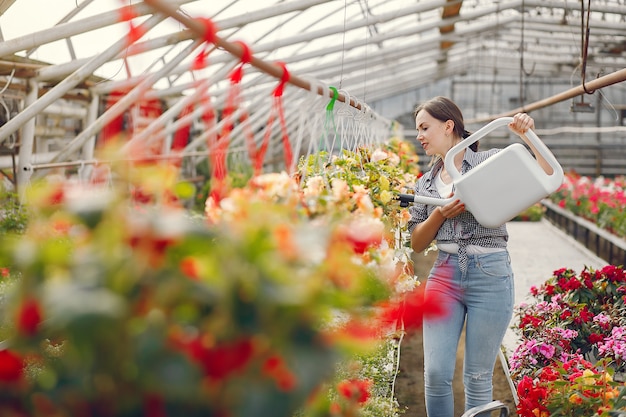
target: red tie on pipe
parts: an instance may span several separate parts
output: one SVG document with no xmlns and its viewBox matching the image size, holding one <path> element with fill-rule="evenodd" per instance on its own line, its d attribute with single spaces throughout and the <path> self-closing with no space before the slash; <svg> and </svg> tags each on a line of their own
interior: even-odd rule
<svg viewBox="0 0 626 417">
<path fill-rule="evenodd" d="M 121 22 L 129 22 L 129 32 L 127 36 L 127 45 L 130 46 L 144 35 L 145 31 L 140 27 L 136 27 L 132 22 L 133 19 L 137 17 L 134 6 L 130 5 L 126 5 L 120 9 L 119 13 Z"/>
<path fill-rule="evenodd" d="M 210 44 L 215 44 L 217 37 L 217 27 L 211 19 L 202 17 L 194 19 L 201 23 L 204 27 L 204 34 L 203 38 L 205 42 L 204 48 L 200 52 L 195 58 L 192 66 L 192 70 L 197 70 L 205 68 L 207 65 L 207 58 L 209 53 L 208 46 Z"/>
</svg>

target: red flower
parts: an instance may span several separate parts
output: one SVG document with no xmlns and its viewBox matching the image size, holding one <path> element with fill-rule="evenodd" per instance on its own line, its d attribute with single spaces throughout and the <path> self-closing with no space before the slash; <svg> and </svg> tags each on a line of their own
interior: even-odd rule
<svg viewBox="0 0 626 417">
<path fill-rule="evenodd" d="M 363 254 L 368 248 L 377 246 L 382 242 L 384 229 L 384 224 L 379 220 L 371 218 L 358 218 L 350 222 L 350 224 L 339 228 L 337 237 L 339 240 L 349 242 L 354 252 L 358 254 Z"/>
<path fill-rule="evenodd" d="M 349 400 L 355 401 L 360 404 L 364 403 L 369 399 L 370 395 L 369 391 L 372 385 L 372 381 L 367 379 L 361 380 L 351 379 L 353 380 L 345 380 L 340 382 L 337 386 L 338 392 L 344 397 Z"/>
<path fill-rule="evenodd" d="M 48 197 L 47 204 L 52 206 L 61 204 L 64 200 L 65 196 L 64 190 L 60 184 L 57 188 L 52 190 L 52 191 Z"/>
<path fill-rule="evenodd" d="M 161 395 L 155 394 L 148 394 L 144 399 L 143 405 L 144 409 L 144 417 L 166 417 L 165 403 Z"/>
<path fill-rule="evenodd" d="M 247 338 L 242 338 L 238 340 L 220 343 L 216 345 L 211 342 L 211 338 L 205 338 L 201 336 L 186 340 L 174 340 L 174 345 L 187 353 L 190 358 L 201 365 L 206 375 L 213 379 L 218 380 L 224 379 L 233 373 L 243 370 L 252 358 L 253 352 L 253 345 L 251 340 Z"/>
<path fill-rule="evenodd" d="M 538 327 L 543 323 L 543 319 L 540 318 L 532 315 L 526 315 L 520 319 L 519 329 L 523 329 L 530 325 L 530 326 L 534 328 Z"/>
<path fill-rule="evenodd" d="M 22 358 L 17 354 L 9 350 L 0 350 L 0 382 L 5 382 L 12 383 L 16 382 L 20 380 L 23 374 L 24 363 Z"/>
<path fill-rule="evenodd" d="M 606 265 L 600 271 L 602 275 L 606 276 L 607 280 L 611 282 L 626 282 L 626 274 L 623 268 L 613 265 Z"/>
<path fill-rule="evenodd" d="M 1 276 L 6 278 L 7 277 L 10 275 L 10 271 L 9 268 L 3 267 L 4 268 L 0 268 L 0 272 Z"/>
<path fill-rule="evenodd" d="M 552 367 L 548 366 L 541 369 L 540 378 L 541 381 L 554 381 L 558 380 L 561 376 L 559 372 L 555 369 Z"/>
<path fill-rule="evenodd" d="M 585 306 L 579 311 L 580 315 L 580 319 L 581 319 L 583 323 L 587 323 L 592 321 L 593 319 L 593 313 L 589 312 L 588 308 L 589 307 Z"/>
<path fill-rule="evenodd" d="M 441 293 L 434 291 L 425 294 L 425 286 L 421 285 L 410 292 L 405 294 L 404 298 L 388 302 L 382 305 L 382 311 L 379 317 L 380 322 L 389 324 L 404 323 L 404 328 L 408 331 L 422 327 L 424 317 L 434 318 L 444 316 L 447 312 L 445 308 L 445 298 Z"/>
<path fill-rule="evenodd" d="M 17 329 L 23 334 L 27 336 L 33 336 L 37 331 L 42 319 L 42 314 L 40 306 L 37 300 L 33 298 L 27 298 L 23 302 L 18 311 L 17 322 Z"/>
<path fill-rule="evenodd" d="M 535 386 L 534 381 L 529 376 L 524 376 L 518 384 L 517 389 L 519 400 L 517 407 L 518 414 L 522 417 L 538 417 L 534 410 L 543 411 L 547 411 L 546 407 L 542 405 L 547 396 L 547 389 L 540 386 Z"/>
<path fill-rule="evenodd" d="M 547 296 L 553 296 L 555 293 L 555 286 L 549 284 L 545 286 L 544 290 Z"/>
<path fill-rule="evenodd" d="M 604 340 L 604 338 L 602 335 L 595 333 L 593 333 L 589 335 L 588 340 L 590 344 L 595 344 L 600 342 Z"/>
<path fill-rule="evenodd" d="M 274 355 L 268 358 L 263 365 L 262 371 L 265 375 L 274 379 L 279 389 L 287 392 L 293 390 L 297 384 L 297 380 L 295 376 L 288 368 L 284 360 L 279 356 Z"/>
</svg>

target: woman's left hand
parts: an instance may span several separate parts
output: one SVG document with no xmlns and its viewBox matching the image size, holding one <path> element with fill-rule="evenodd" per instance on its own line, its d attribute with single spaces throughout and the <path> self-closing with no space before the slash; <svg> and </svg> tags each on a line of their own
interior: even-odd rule
<svg viewBox="0 0 626 417">
<path fill-rule="evenodd" d="M 508 126 L 512 131 L 520 136 L 524 135 L 529 129 L 534 129 L 534 121 L 532 117 L 525 113 L 518 113 L 513 116 L 513 120 Z"/>
</svg>

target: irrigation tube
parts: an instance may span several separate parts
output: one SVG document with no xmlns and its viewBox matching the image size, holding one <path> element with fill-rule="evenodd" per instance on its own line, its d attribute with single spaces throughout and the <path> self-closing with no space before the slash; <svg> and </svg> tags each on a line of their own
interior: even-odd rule
<svg viewBox="0 0 626 417">
<path fill-rule="evenodd" d="M 597 90 L 615 84 L 626 81 L 626 68 L 625 68 L 591 81 L 542 100 L 496 115 L 483 118 L 478 118 L 464 121 L 467 124 L 487 122 L 502 117 L 512 116 L 517 113 L 522 112 L 528 112 L 549 106 L 587 93 L 585 90 Z"/>
</svg>

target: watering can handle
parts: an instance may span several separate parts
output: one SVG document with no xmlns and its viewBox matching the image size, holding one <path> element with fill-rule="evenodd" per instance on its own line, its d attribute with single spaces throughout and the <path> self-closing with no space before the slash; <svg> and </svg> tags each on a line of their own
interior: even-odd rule
<svg viewBox="0 0 626 417">
<path fill-rule="evenodd" d="M 454 164 L 454 156 L 496 128 L 506 125 L 513 121 L 513 117 L 502 117 L 492 121 L 475 132 L 451 148 L 446 155 L 444 162 L 446 169 L 454 182 L 458 181 L 462 176 Z M 533 130 L 526 131 L 526 135 L 537 151 L 548 163 L 553 170 L 552 174 L 548 175 L 548 187 L 556 189 L 561 185 L 563 174 L 562 168 L 552 153 L 542 141 L 538 137 Z"/>
</svg>

